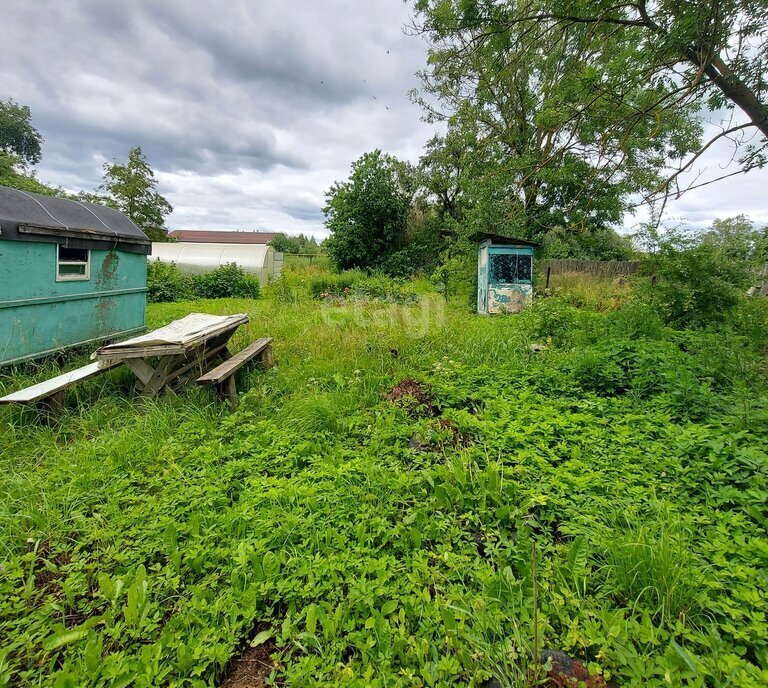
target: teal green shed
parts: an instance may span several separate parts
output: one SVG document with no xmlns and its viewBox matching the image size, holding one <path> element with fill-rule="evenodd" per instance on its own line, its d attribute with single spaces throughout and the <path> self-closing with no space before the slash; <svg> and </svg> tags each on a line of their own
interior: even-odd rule
<svg viewBox="0 0 768 688">
<path fill-rule="evenodd" d="M 151 249 L 151 242 L 136 225 L 120 212 L 100 205 L 45 196 L 0 186 L 0 366 L 41 357 L 70 347 L 128 336 L 141 331 L 145 328 L 147 256 Z"/>
<path fill-rule="evenodd" d="M 481 314 L 518 313 L 533 300 L 533 279 L 534 253 L 539 244 L 535 242 L 487 233 L 473 235 L 478 244 L 478 294 L 477 311 Z"/>
</svg>

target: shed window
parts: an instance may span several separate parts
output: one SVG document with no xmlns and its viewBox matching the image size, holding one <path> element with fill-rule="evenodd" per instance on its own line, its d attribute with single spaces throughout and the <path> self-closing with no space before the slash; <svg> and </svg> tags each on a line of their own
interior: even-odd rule
<svg viewBox="0 0 768 688">
<path fill-rule="evenodd" d="M 90 271 L 90 251 L 87 249 L 79 249 L 66 247 L 62 245 L 58 245 L 57 266 L 57 281 L 88 280 Z"/>
<path fill-rule="evenodd" d="M 532 257 L 527 254 L 493 254 L 491 257 L 491 281 L 495 283 L 509 283 L 530 282 L 532 278 Z"/>
</svg>

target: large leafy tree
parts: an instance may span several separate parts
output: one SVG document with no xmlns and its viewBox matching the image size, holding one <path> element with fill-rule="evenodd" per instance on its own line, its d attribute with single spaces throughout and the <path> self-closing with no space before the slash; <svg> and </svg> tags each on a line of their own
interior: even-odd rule
<svg viewBox="0 0 768 688">
<path fill-rule="evenodd" d="M 29 107 L 20 105 L 10 99 L 4 102 L 0 102 L 0 152 L 16 157 L 16 162 L 22 165 L 35 164 L 41 160 L 43 139 L 40 133 L 31 123 L 31 112 Z"/>
<path fill-rule="evenodd" d="M 40 161 L 43 139 L 39 132 L 31 123 L 31 114 L 29 106 L 22 106 L 10 100 L 0 103 L 0 185 L 26 191 L 55 196 L 65 196 L 66 194 L 62 188 L 54 188 L 38 180 L 31 166 Z"/>
<path fill-rule="evenodd" d="M 125 214 L 152 238 L 164 238 L 165 234 L 163 229 L 165 218 L 173 209 L 169 202 L 157 191 L 157 180 L 140 147 L 130 149 L 126 163 L 104 163 L 104 180 L 99 190 L 106 193 L 112 202 L 109 203 Z"/>
<path fill-rule="evenodd" d="M 357 268 L 370 269 L 380 266 L 387 258 L 402 248 L 405 242 L 408 216 L 412 199 L 417 189 L 416 175 L 410 166 L 379 150 L 365 154 L 352 164 L 352 171 L 348 180 L 334 183 L 326 194 L 327 202 L 323 210 L 326 216 L 326 225 L 332 234 L 325 243 L 326 252 L 339 269 Z"/>
<path fill-rule="evenodd" d="M 30 171 L 24 167 L 16 155 L 4 152 L 0 152 L 0 185 L 20 190 L 52 196 L 61 196 L 66 197 L 66 192 L 60 187 L 56 188 L 48 185 L 40 181 L 36 176 L 35 171 Z"/>
<path fill-rule="evenodd" d="M 752 221 L 744 214 L 724 219 L 716 219 L 710 228 L 703 233 L 702 242 L 714 246 L 725 255 L 744 264 L 763 264 L 768 258 L 768 227 L 756 228 Z"/>
<path fill-rule="evenodd" d="M 637 45 L 631 27 L 573 23 L 560 40 L 547 40 L 546 30 L 536 22 L 517 21 L 520 14 L 538 13 L 540 0 L 502 3 L 477 0 L 417 0 L 418 30 L 430 38 L 429 68 L 422 73 L 424 89 L 417 98 L 425 108 L 429 119 L 448 121 L 448 140 L 465 142 L 465 197 L 475 229 L 493 228 L 536 238 L 555 225 L 600 229 L 619 220 L 630 195 L 645 192 L 659 184 L 659 173 L 669 156 L 680 156 L 696 148 L 700 131 L 689 108 L 662 109 L 658 104 L 666 92 L 664 84 L 649 83 L 637 70 L 627 79 L 628 57 Z M 622 88 L 605 89 L 602 84 L 622 74 Z"/>
<path fill-rule="evenodd" d="M 467 200 L 466 195 L 467 191 L 469 158 L 475 139 L 471 132 L 461 132 L 455 126 L 444 135 L 436 135 L 428 141 L 420 161 L 421 181 L 425 192 L 435 203 L 444 220 L 451 219 L 458 222 L 464 219 Z M 446 221 L 446 229 L 450 228 L 453 223 Z"/>
<path fill-rule="evenodd" d="M 503 2 L 487 0 L 414 0 L 420 19 L 416 28 L 433 39 L 428 84 L 443 102 L 447 95 L 492 103 L 482 112 L 495 137 L 503 140 L 505 129 L 502 115 L 505 100 L 521 104 L 532 97 L 539 107 L 531 123 L 537 135 L 545 139 L 536 167 L 560 168 L 564 157 L 574 153 L 613 180 L 635 178 L 628 190 L 642 193 L 647 200 L 685 190 L 678 185 L 682 173 L 692 169 L 698 157 L 720 139 L 731 138 L 740 165 L 735 173 L 763 165 L 768 125 L 768 103 L 765 90 L 768 49 L 764 28 L 768 19 L 768 9 L 764 0 L 514 0 Z M 720 113 L 738 108 L 743 114 L 733 119 L 726 118 L 712 136 L 692 141 L 697 131 L 689 125 L 708 111 Z M 518 86 L 534 73 L 529 93 Z M 698 179 L 688 187 L 712 181 Z M 659 164 L 662 159 L 669 165 L 665 171 Z M 506 85 L 497 75 L 508 75 Z"/>
</svg>

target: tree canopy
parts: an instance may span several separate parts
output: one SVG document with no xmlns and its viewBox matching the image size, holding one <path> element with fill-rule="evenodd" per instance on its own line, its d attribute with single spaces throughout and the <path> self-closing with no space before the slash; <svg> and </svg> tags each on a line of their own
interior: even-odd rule
<svg viewBox="0 0 768 688">
<path fill-rule="evenodd" d="M 410 204 L 416 189 L 416 178 L 414 170 L 410 166 L 379 150 L 365 154 L 353 163 L 351 175 L 348 180 L 334 183 L 326 194 L 327 202 L 325 207 L 326 225 L 331 233 L 325 244 L 328 255 L 339 269 L 357 268 L 366 269 L 374 268 L 403 247 Z"/>
<path fill-rule="evenodd" d="M 765 31 L 768 13 L 764 0 L 662 0 L 618 3 L 606 0 L 513 0 L 501 3 L 484 0 L 414 0 L 418 16 L 414 29 L 431 40 L 429 68 L 424 74 L 425 88 L 432 98 L 423 100 L 432 117 L 456 117 L 464 110 L 479 127 L 483 138 L 513 152 L 516 162 L 511 172 L 524 182 L 524 206 L 529 209 L 531 192 L 551 202 L 562 195 L 560 188 L 581 177 L 583 194 L 593 195 L 589 181 L 597 182 L 599 197 L 612 192 L 641 194 L 647 201 L 681 190 L 678 180 L 716 140 L 732 138 L 741 171 L 762 165 L 768 131 L 768 103 L 765 91 L 768 51 Z M 747 120 L 726 122 L 711 138 L 703 140 L 702 113 L 740 108 Z M 757 142 L 746 135 L 757 133 Z"/>
<path fill-rule="evenodd" d="M 31 112 L 29 107 L 20 105 L 10 99 L 4 102 L 0 101 L 0 151 L 15 156 L 17 164 L 25 165 L 29 164 L 34 165 L 41 160 L 43 139 L 40 133 L 31 123 Z"/>
<path fill-rule="evenodd" d="M 171 213 L 173 209 L 169 202 L 157 192 L 157 180 L 140 147 L 130 149 L 127 161 L 123 164 L 116 162 L 104 163 L 104 182 L 98 189 L 107 193 L 112 200 L 116 208 L 125 214 L 137 225 L 147 232 L 154 235 L 164 227 L 165 217 Z"/>
<path fill-rule="evenodd" d="M 311 236 L 307 237 L 302 232 L 298 235 L 289 235 L 283 232 L 278 232 L 275 236 L 268 244 L 273 247 L 275 251 L 292 254 L 303 254 L 319 253 L 320 248 L 315 238 Z"/>
<path fill-rule="evenodd" d="M 768 260 L 768 227 L 756 228 L 751 220 L 742 214 L 734 217 L 723 219 L 716 219 L 710 228 L 703 233 L 702 242 L 713 246 L 730 258 L 746 264 L 761 264 Z"/>
</svg>

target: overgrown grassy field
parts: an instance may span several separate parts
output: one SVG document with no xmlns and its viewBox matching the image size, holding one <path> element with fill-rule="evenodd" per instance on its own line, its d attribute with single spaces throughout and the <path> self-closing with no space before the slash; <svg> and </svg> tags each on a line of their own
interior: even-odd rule
<svg viewBox="0 0 768 688">
<path fill-rule="evenodd" d="M 746 303 L 730 326 L 714 331 L 672 331 L 626 286 L 572 287 L 517 316 L 482 318 L 461 303 L 446 303 L 424 283 L 396 285 L 361 277 L 324 277 L 315 267 L 295 270 L 256 300 L 200 301 L 150 306 L 150 328 L 192 312 L 248 313 L 252 320 L 235 338 L 236 350 L 257 336 L 274 336 L 277 368 L 247 373 L 238 411 L 223 409 L 201 388 L 149 403 L 134 396 L 128 375 L 117 371 L 71 391 L 68 414 L 54 427 L 37 426 L 30 411 L 2 408 L 0 425 L 0 684 L 71 686 L 217 686 L 232 658 L 254 639 L 273 649 L 273 679 L 290 686 L 478 686 L 493 674 L 503 686 L 533 686 L 536 650 L 554 647 L 580 659 L 594 675 L 624 686 L 768 686 L 768 395 L 764 386 L 765 303 Z M 53 372 L 50 365 L 18 369 L 0 379 L 6 391 Z"/>
</svg>

